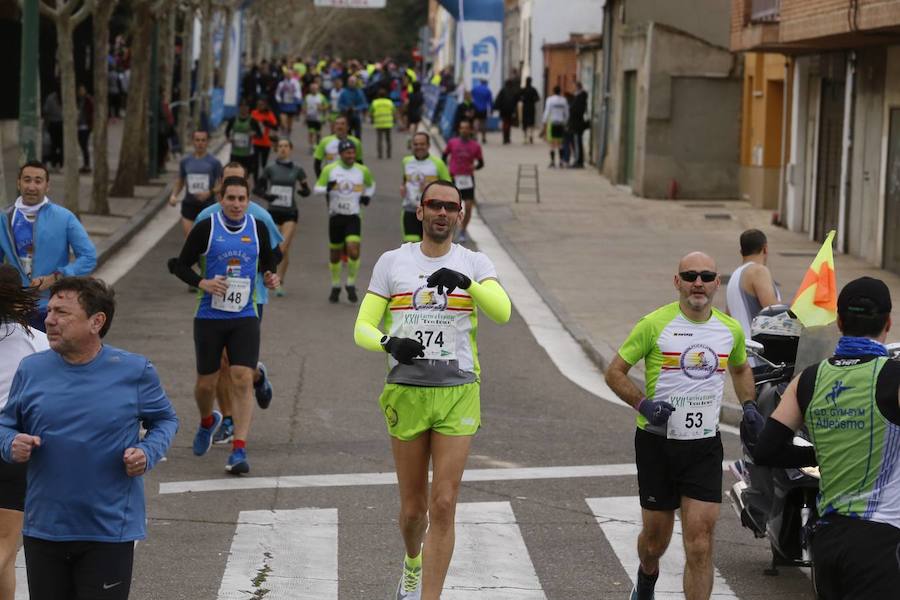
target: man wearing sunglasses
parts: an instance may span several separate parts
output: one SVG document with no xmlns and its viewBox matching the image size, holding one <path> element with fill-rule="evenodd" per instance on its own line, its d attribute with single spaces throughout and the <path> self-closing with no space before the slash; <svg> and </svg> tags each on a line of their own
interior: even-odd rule
<svg viewBox="0 0 900 600">
<path fill-rule="evenodd" d="M 744 333 L 739 323 L 711 305 L 720 281 L 713 258 L 696 251 L 682 258 L 673 282 L 680 299 L 641 318 L 607 369 L 606 382 L 615 393 L 638 412 L 635 448 L 643 526 L 637 543 L 640 563 L 631 600 L 652 600 L 661 558 L 671 540 L 676 508 L 681 510 L 686 560 L 683 584 L 687 600 L 709 599 L 712 590 L 713 576 L 712 552 L 714 531 L 722 495 L 722 469 L 723 451 L 718 426 L 727 367 L 739 400 L 748 408 L 755 404 L 754 381 L 746 354 Z M 629 370 L 643 358 L 645 367 L 646 389 L 641 391 L 628 377 Z"/>
<path fill-rule="evenodd" d="M 423 241 L 405 244 L 382 255 L 374 267 L 371 281 L 357 318 L 354 337 L 357 344 L 368 350 L 387 353 L 389 370 L 380 403 L 391 439 L 400 491 L 401 507 L 399 521 L 406 552 L 402 574 L 395 598 L 399 600 L 439 600 L 453 551 L 455 509 L 459 488 L 472 438 L 480 426 L 480 372 L 475 335 L 479 309 L 496 323 L 507 323 L 511 310 L 510 300 L 497 280 L 496 269 L 488 257 L 452 242 L 454 231 L 461 224 L 463 207 L 460 191 L 451 183 L 439 180 L 425 186 L 416 213 L 423 226 Z M 428 475 L 429 461 L 434 472 L 429 494 Z M 384 335 L 378 326 L 383 319 L 388 333 Z"/>
</svg>

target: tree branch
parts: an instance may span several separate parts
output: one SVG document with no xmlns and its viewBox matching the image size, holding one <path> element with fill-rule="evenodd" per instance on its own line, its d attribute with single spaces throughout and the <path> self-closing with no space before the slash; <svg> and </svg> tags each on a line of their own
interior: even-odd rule
<svg viewBox="0 0 900 600">
<path fill-rule="evenodd" d="M 94 10 L 96 0 L 84 0 L 78 11 L 73 14 L 72 19 L 73 29 L 82 23 Z M 70 0 L 70 3 L 74 4 L 75 3 Z"/>
</svg>

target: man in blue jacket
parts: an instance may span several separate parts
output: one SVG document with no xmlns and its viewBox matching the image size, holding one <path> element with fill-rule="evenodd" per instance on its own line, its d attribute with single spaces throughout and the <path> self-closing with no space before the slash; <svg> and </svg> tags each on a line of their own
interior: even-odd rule
<svg viewBox="0 0 900 600">
<path fill-rule="evenodd" d="M 473 88 L 471 92 L 472 96 L 472 100 L 475 110 L 475 117 L 474 121 L 476 137 L 480 131 L 482 144 L 486 143 L 487 120 L 493 110 L 493 96 L 486 80 L 480 80 Z"/>
<path fill-rule="evenodd" d="M 46 324 L 50 349 L 23 358 L 12 381 L 8 402 L 0 414 L 0 456 L 5 462 L 29 463 L 23 534 L 30 597 L 36 599 L 87 598 L 127 600 L 132 576 L 134 541 L 146 537 L 143 475 L 162 459 L 176 434 L 178 420 L 153 365 L 144 357 L 101 343 L 111 324 L 115 309 L 114 292 L 102 281 L 88 277 L 65 277 L 51 285 Z M 140 436 L 141 423 L 148 429 L 143 440 Z"/>
<path fill-rule="evenodd" d="M 368 109 L 368 102 L 364 92 L 358 85 L 358 80 L 354 75 L 348 78 L 347 85 L 341 93 L 338 99 L 338 111 L 347 117 L 350 127 L 351 134 L 361 139 L 362 120 L 365 116 Z"/>
<path fill-rule="evenodd" d="M 29 161 L 20 168 L 17 183 L 20 195 L 13 206 L 4 211 L 0 225 L 0 261 L 12 264 L 19 272 L 24 286 L 36 287 L 42 292 L 39 302 L 39 311 L 32 323 L 33 327 L 45 332 L 44 319 L 47 313 L 48 290 L 60 277 L 90 274 L 96 266 L 96 250 L 85 229 L 72 212 L 50 201 L 46 195 L 49 189 L 49 174 L 45 165 L 38 161 Z M 70 252 L 76 257 L 70 264 Z"/>
</svg>

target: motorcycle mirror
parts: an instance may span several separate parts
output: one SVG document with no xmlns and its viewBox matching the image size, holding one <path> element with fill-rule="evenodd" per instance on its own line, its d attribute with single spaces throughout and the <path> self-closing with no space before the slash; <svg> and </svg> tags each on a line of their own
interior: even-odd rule
<svg viewBox="0 0 900 600">
<path fill-rule="evenodd" d="M 885 345 L 886 348 L 889 354 L 892 358 L 897 358 L 900 354 L 900 342 L 890 343 Z"/>
<path fill-rule="evenodd" d="M 745 341 L 746 348 L 756 353 L 762 353 L 764 350 L 764 345 L 761 343 L 754 340 L 748 338 Z M 896 345 L 900 348 L 900 342 Z"/>
</svg>

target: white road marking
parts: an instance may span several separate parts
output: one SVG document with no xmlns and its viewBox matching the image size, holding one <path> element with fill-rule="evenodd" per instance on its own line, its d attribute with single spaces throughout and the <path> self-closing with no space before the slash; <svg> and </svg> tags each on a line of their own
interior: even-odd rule
<svg viewBox="0 0 900 600">
<path fill-rule="evenodd" d="M 15 595 L 15 600 L 29 600 L 29 594 L 27 584 L 27 578 L 24 552 L 24 548 L 19 548 L 16 558 L 15 567 L 16 582 Z"/>
<path fill-rule="evenodd" d="M 278 488 L 283 489 L 296 488 L 345 487 L 363 486 L 396 485 L 397 480 L 394 472 L 376 472 L 374 473 L 358 473 L 265 477 L 225 477 L 217 479 L 165 482 L 160 484 L 159 494 L 172 494 L 198 492 L 233 491 Z M 464 471 L 462 482 L 529 480 L 578 478 L 633 476 L 637 473 L 635 463 L 519 468 L 471 469 Z M 730 460 L 722 463 L 723 472 L 729 470 Z"/>
<path fill-rule="evenodd" d="M 604 498 L 590 498 L 586 501 L 623 567 L 633 584 L 636 576 L 639 563 L 636 546 L 637 538 L 641 528 L 641 509 L 638 497 L 608 497 Z M 672 600 L 684 598 L 682 582 L 685 560 L 680 519 L 676 518 L 672 540 L 660 563 L 660 573 L 655 590 L 655 599 L 660 600 Z M 739 598 L 715 569 L 712 598 L 721 600 Z"/>
<path fill-rule="evenodd" d="M 547 600 L 543 591 L 511 506 L 508 502 L 459 503 L 456 514 L 456 545 L 441 597 L 447 600 Z"/>
<path fill-rule="evenodd" d="M 298 509 L 294 510 L 275 510 L 241 511 L 218 595 L 218 600 L 245 600 L 264 597 L 268 600 L 313 600 L 338 597 L 338 509 Z"/>
</svg>

